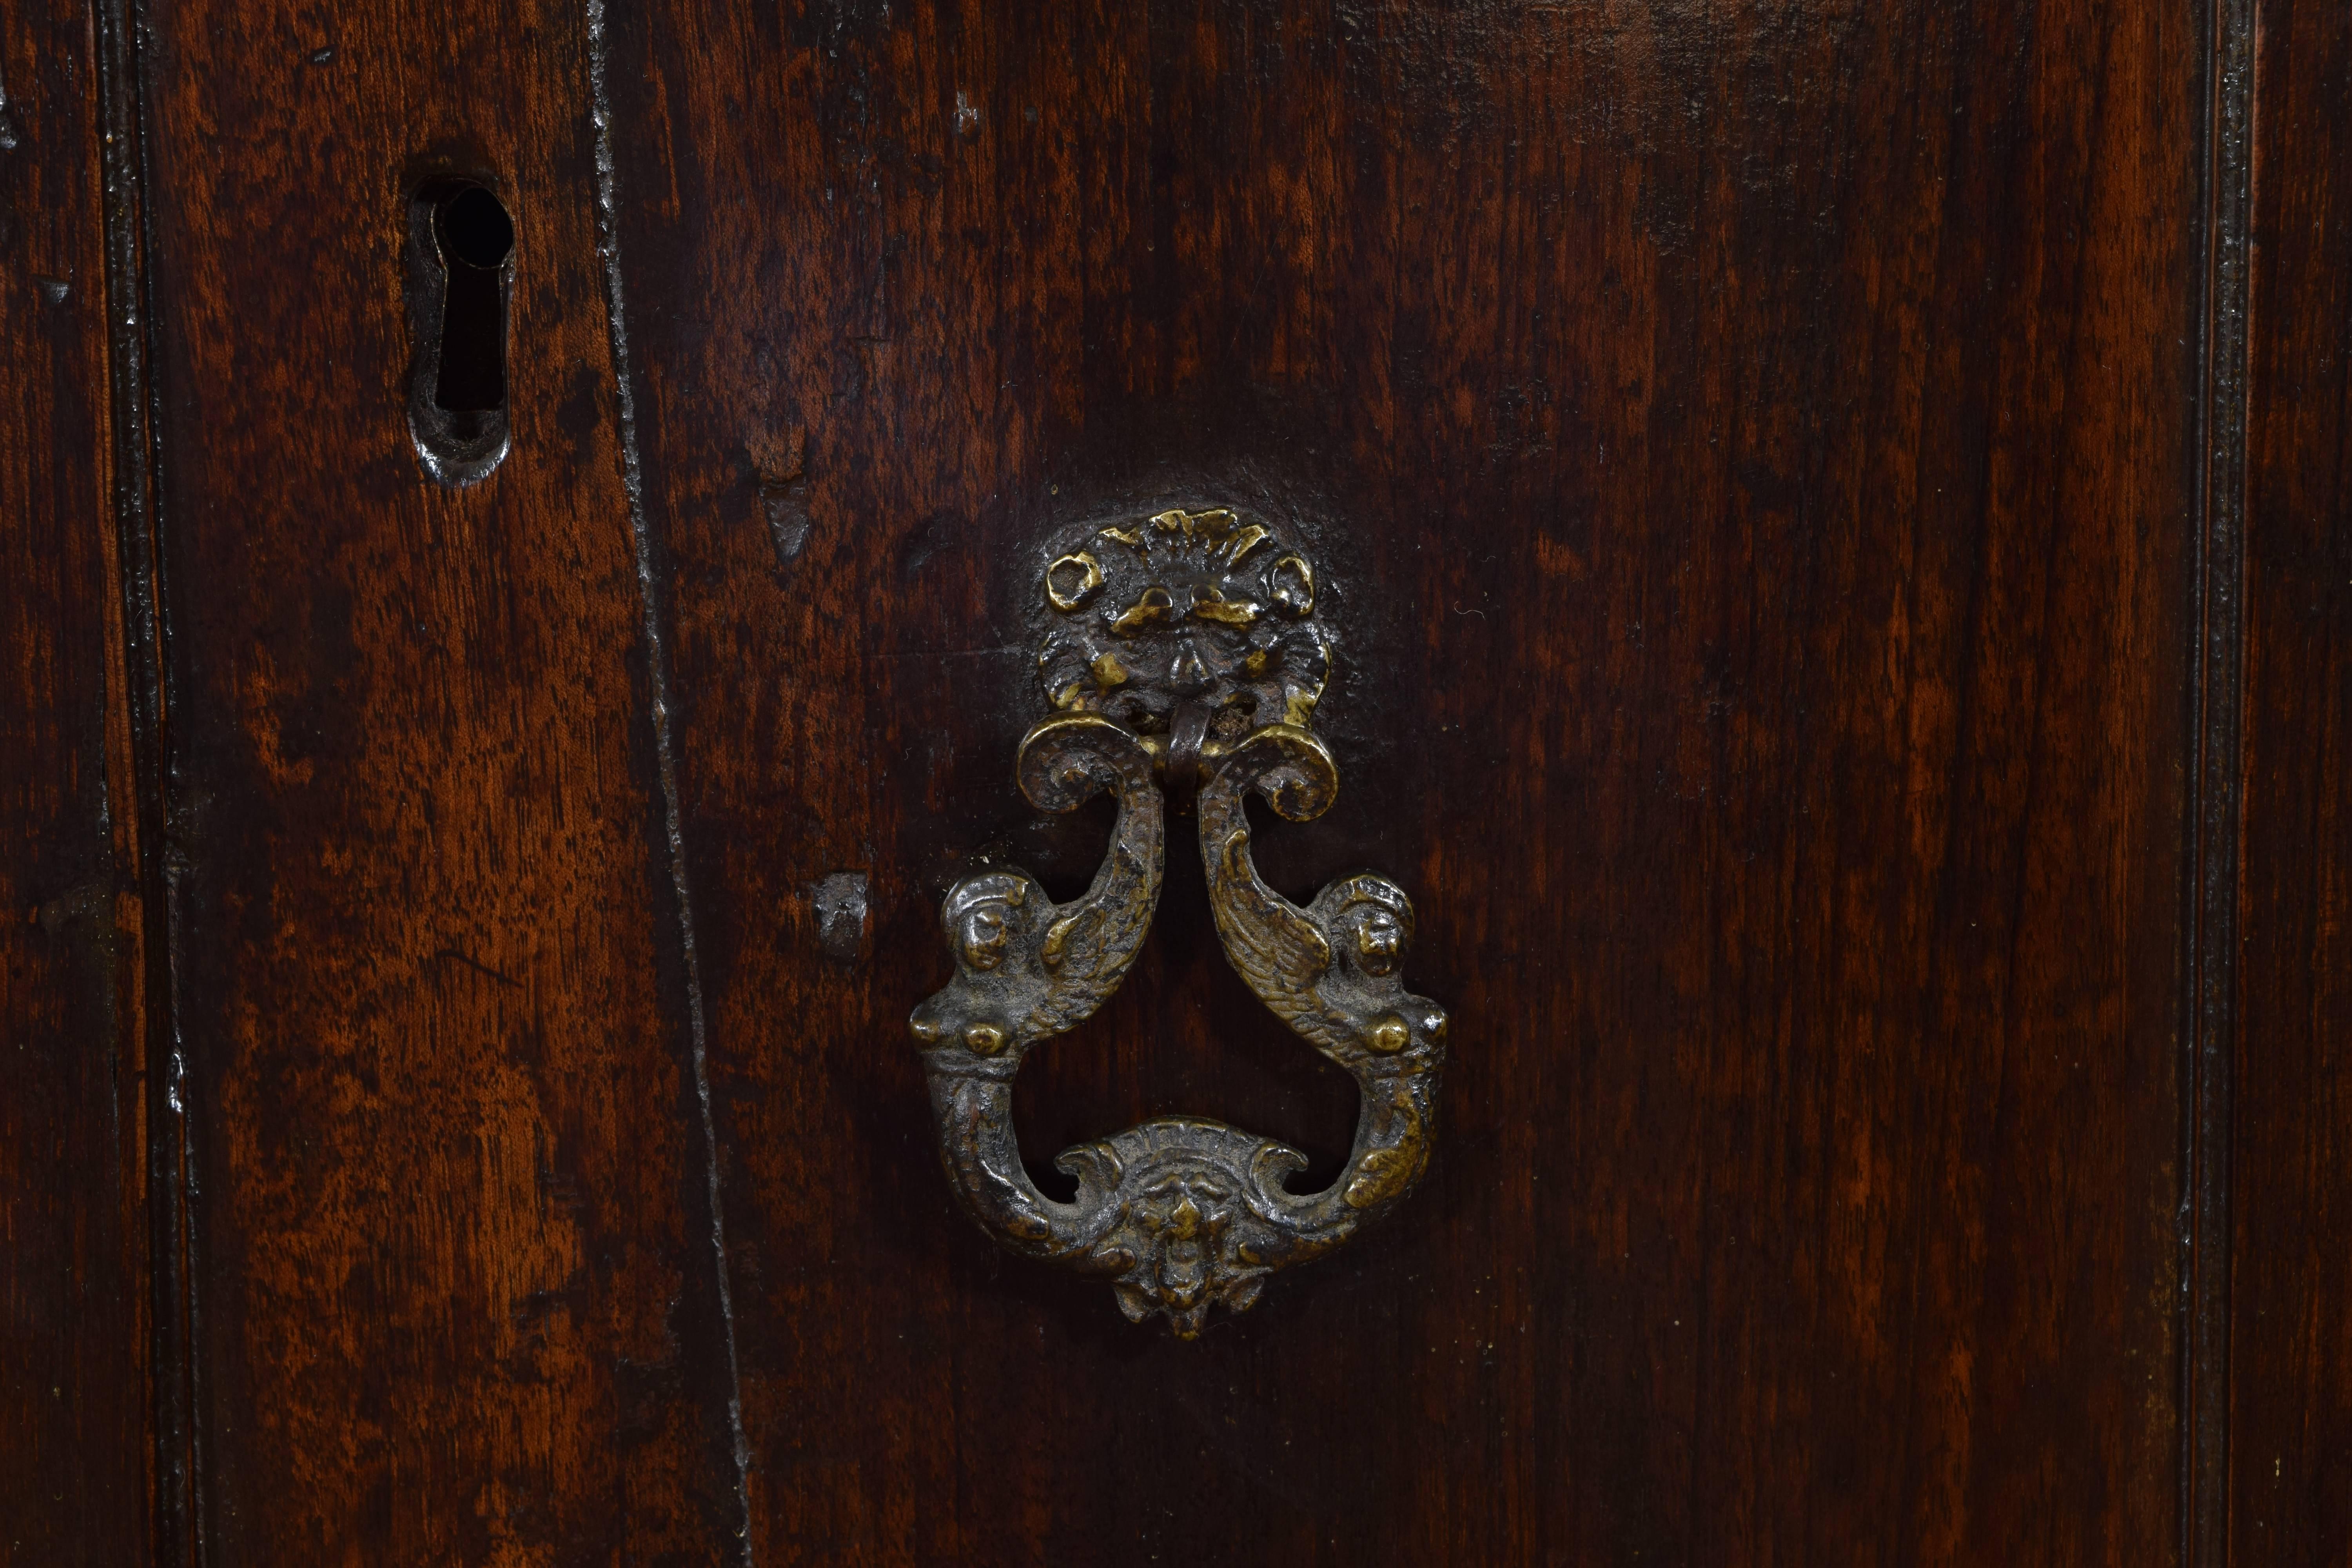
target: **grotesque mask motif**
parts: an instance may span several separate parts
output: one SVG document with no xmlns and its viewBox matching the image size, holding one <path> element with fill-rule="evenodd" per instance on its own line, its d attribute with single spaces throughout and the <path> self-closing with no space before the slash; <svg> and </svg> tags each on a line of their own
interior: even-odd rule
<svg viewBox="0 0 2352 1568">
<path fill-rule="evenodd" d="M 1329 649 L 1312 618 L 1316 594 L 1313 569 L 1303 556 L 1278 546 L 1265 529 L 1223 511 L 1167 511 L 1134 528 L 1102 529 L 1086 547 L 1050 563 L 1045 591 L 1057 619 L 1039 655 L 1040 677 L 1056 709 L 1102 713 L 1146 738 L 1167 734 L 1178 705 L 1196 700 L 1211 710 L 1211 736 L 1228 741 L 1267 722 L 1307 724 L 1328 676 Z"/>
</svg>

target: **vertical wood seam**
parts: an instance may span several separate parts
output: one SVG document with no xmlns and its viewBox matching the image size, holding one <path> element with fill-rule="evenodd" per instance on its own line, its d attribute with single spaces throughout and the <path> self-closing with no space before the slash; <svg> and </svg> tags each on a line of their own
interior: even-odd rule
<svg viewBox="0 0 2352 1568">
<path fill-rule="evenodd" d="M 94 56 L 101 101 L 101 146 L 112 500 L 136 825 L 131 870 L 140 889 L 146 1159 L 148 1183 L 153 1557 L 163 1568 L 186 1568 L 205 1562 L 202 1448 L 198 1429 L 188 1080 L 177 1022 L 169 870 L 166 742 L 170 631 L 159 537 L 152 279 L 145 263 L 152 249 L 141 46 L 145 26 L 137 0 L 101 0 L 94 8 Z"/>
<path fill-rule="evenodd" d="M 753 1560 L 750 1494 L 751 1451 L 746 1430 L 707 1047 L 707 1020 L 686 858 L 671 710 L 667 647 L 649 520 L 645 505 L 637 418 L 625 309 L 617 205 L 617 180 L 607 74 L 608 36 L 603 0 L 585 0 L 591 108 L 594 134 L 596 220 L 606 295 L 608 332 L 617 397 L 623 477 L 639 588 L 663 826 L 688 1004 L 692 1074 L 703 1147 L 709 1236 L 725 1359 L 729 1431 L 738 1510 L 739 1561 L 749 1568 Z"/>
<path fill-rule="evenodd" d="M 2190 942 L 2183 1214 L 2185 1326 L 2181 1398 L 2183 1561 L 2198 1568 L 2224 1568 L 2229 1557 L 2231 1150 L 2237 1054 L 2237 943 L 2242 813 L 2244 605 L 2243 567 L 2248 386 L 2249 237 L 2252 158 L 2254 0 L 2212 0 L 2206 66 L 2202 307 L 2198 420 L 2201 437 L 2194 555 L 2194 774 L 2190 784 L 2192 906 L 2187 924 Z"/>
</svg>

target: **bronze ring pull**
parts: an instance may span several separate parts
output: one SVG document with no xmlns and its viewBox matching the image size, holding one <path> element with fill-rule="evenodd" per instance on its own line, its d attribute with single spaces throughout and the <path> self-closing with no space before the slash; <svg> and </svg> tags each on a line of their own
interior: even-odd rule
<svg viewBox="0 0 2352 1568">
<path fill-rule="evenodd" d="M 1163 1313 L 1180 1338 L 1198 1335 L 1212 1304 L 1247 1309 L 1273 1270 L 1324 1253 L 1400 1203 L 1426 1168 L 1447 1025 L 1443 1008 L 1403 989 L 1400 968 L 1415 925 L 1412 906 L 1394 881 L 1368 872 L 1336 879 L 1302 910 L 1267 887 L 1253 864 L 1244 798 L 1254 789 L 1286 819 L 1311 820 L 1337 797 L 1338 768 L 1307 724 L 1328 655 L 1318 631 L 1297 637 L 1311 608 L 1311 574 L 1295 553 L 1252 569 L 1244 560 L 1266 535 L 1222 513 L 1177 512 L 1132 531 L 1104 530 L 1136 592 L 1092 612 L 1107 574 L 1093 553 L 1047 568 L 1047 602 L 1081 625 L 1049 637 L 1044 667 L 1077 658 L 1098 679 L 1057 690 L 1064 711 L 1037 724 L 1020 743 L 1016 772 L 1024 795 L 1042 810 L 1066 811 L 1107 789 L 1119 805 L 1112 845 L 1090 889 L 1072 903 L 1055 905 L 1028 874 L 1013 868 L 968 877 L 950 890 L 941 911 L 957 974 L 913 1013 L 946 1169 L 963 1209 L 1008 1249 L 1108 1277 L 1130 1320 Z M 1079 1184 L 1071 1204 L 1046 1198 L 1023 1170 L 1011 1115 L 1012 1081 L 1029 1048 L 1081 1023 L 1113 992 L 1139 949 L 1160 889 L 1166 807 L 1158 775 L 1198 771 L 1197 832 L 1217 928 L 1229 960 L 1267 1007 L 1358 1081 L 1362 1103 L 1349 1166 L 1328 1190 L 1297 1194 L 1285 1183 L 1307 1162 L 1286 1145 L 1203 1118 L 1164 1117 L 1062 1153 L 1055 1163 Z M 1286 625 L 1268 637 L 1258 613 L 1304 579 Z M 1118 679 L 1103 680 L 1096 629 L 1139 657 L 1110 659 Z M 1136 679 L 1134 668 L 1167 668 L 1195 691 L 1171 691 Z M 1275 702 L 1276 721 L 1245 722 Z"/>
</svg>

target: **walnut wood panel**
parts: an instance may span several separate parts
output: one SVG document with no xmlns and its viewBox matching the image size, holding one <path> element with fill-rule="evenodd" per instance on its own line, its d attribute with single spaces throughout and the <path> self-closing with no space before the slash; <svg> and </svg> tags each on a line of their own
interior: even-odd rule
<svg viewBox="0 0 2352 1568">
<path fill-rule="evenodd" d="M 655 4 L 614 18 L 614 133 L 648 525 L 667 549 L 683 824 L 708 1013 L 760 1563 L 957 1561 L 2150 1563 L 2178 1558 L 2182 877 L 2205 37 L 2193 8 L 2063 0 L 1820 5 L 1337 6 L 1246 0 L 992 10 L 925 3 L 749 9 Z M 951 1208 L 904 1017 L 943 977 L 933 900 L 992 843 L 1070 894 L 1101 839 L 1033 824 L 1012 790 L 1013 744 L 1038 711 L 1025 608 L 1048 532 L 1108 508 L 1227 501 L 1318 531 L 1345 641 L 1324 727 L 1345 784 L 1324 823 L 1263 837 L 1269 877 L 1294 896 L 1363 863 L 1398 874 L 1423 913 L 1407 979 L 1454 1016 L 1439 1165 L 1401 1216 L 1188 1345 L 1129 1329 L 1094 1286 L 1000 1258 Z M 1118 998 L 1024 1075 L 1032 1159 L 1159 1111 L 1207 1113 L 1293 1140 L 1334 1169 L 1354 1110 L 1349 1087 L 1260 1013 L 1217 952 L 1197 877 L 1175 856 L 1151 941 Z M 846 872 L 871 879 L 873 915 L 853 941 L 814 889 Z"/>
<path fill-rule="evenodd" d="M 2352 1556 L 2352 818 L 2347 816 L 2347 745 L 2352 735 L 2352 13 L 2304 0 L 2264 0 L 2258 11 L 2245 531 L 2246 672 L 2238 1078 L 2232 1179 L 2235 1215 L 2229 1356 L 2230 1561 L 2251 1566 L 2340 1562 Z"/>
<path fill-rule="evenodd" d="M 146 49 L 165 557 L 176 689 L 170 738 L 176 1025 L 190 1058 L 205 1560 L 215 1564 L 724 1561 L 740 1524 L 709 1209 L 656 792 L 642 626 L 597 253 L 586 30 L 576 6 L 391 4 L 355 8 L 176 0 L 151 7 Z M 478 487 L 446 490 L 425 479 L 403 421 L 409 343 L 401 247 L 415 183 L 445 171 L 488 178 L 518 224 L 511 335 L 512 457 Z"/>
<path fill-rule="evenodd" d="M 0 1565 L 150 1561 L 142 947 L 137 834 L 110 506 L 107 266 L 100 162 L 101 97 L 91 14 L 74 0 L 31 0 L 0 13 Z"/>
</svg>

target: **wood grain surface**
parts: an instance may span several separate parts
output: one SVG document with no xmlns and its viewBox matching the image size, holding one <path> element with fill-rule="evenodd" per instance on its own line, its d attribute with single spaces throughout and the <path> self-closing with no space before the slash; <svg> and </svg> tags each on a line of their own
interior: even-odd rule
<svg viewBox="0 0 2352 1568">
<path fill-rule="evenodd" d="M 614 145 L 649 525 L 668 548 L 684 826 L 710 1034 L 760 1562 L 2159 1562 L 2176 1552 L 2183 633 L 2192 501 L 2201 37 L 2185 9 L 2052 2 L 1836 9 L 1160 5 L 992 15 L 926 3 L 751 13 L 655 4 L 614 17 Z M 1402 879 L 1423 912 L 1410 978 L 1455 1017 L 1440 1169 L 1400 1218 L 1191 1346 L 1129 1331 L 1100 1287 L 1003 1261 L 949 1206 L 902 1019 L 947 971 L 932 905 L 948 869 L 994 837 L 1058 854 L 1011 793 L 1012 745 L 1037 712 L 1025 605 L 1054 531 L 1105 510 L 1229 500 L 1321 537 L 1347 655 L 1328 719 L 1347 782 L 1328 828 L 1289 837 L 1288 891 L 1366 862 Z M 1148 950 L 1117 1001 L 1029 1070 L 1034 1155 L 1158 1111 L 1206 1112 L 1338 1156 L 1351 1105 L 1228 973 L 1179 870 Z M 848 965 L 821 956 L 803 887 L 841 871 L 873 879 L 871 945 Z"/>
<path fill-rule="evenodd" d="M 172 742 L 176 1023 L 192 1063 L 206 1561 L 219 1563 L 713 1562 L 740 1530 L 708 1186 L 657 812 L 642 625 L 597 257 L 585 26 L 577 8 L 384 5 L 331 14 L 302 5 L 194 2 L 156 7 L 145 58 L 152 168 L 164 532 L 177 689 Z M 518 225 L 510 356 L 515 453 L 484 483 L 451 491 L 425 479 L 403 420 L 409 355 L 401 246 L 416 184 L 447 173 L 485 179 Z"/>
<path fill-rule="evenodd" d="M 0 12 L 0 1565 L 146 1563 L 150 1508 L 143 928 L 112 504 L 106 236 L 100 160 L 101 97 L 91 16 L 73 0 L 32 0 Z"/>
<path fill-rule="evenodd" d="M 2247 628 L 2242 927 L 2230 1357 L 2231 1562 L 2250 1567 L 2352 1561 L 2352 817 L 2347 815 L 2347 764 L 2352 732 L 2352 475 L 2346 464 L 2352 418 L 2352 23 L 2341 8 L 2295 0 L 2263 0 L 2255 120 L 2245 586 Z"/>
<path fill-rule="evenodd" d="M 2315 0 L 1418 3 L 836 0 L 777 5 L 25 0 L 0 21 L 0 1564 L 1785 1563 L 2305 1564 L 2352 1557 L 2352 1281 L 2347 1221 L 2340 609 L 2352 258 L 2352 12 Z M 1308 549 L 1339 644 L 1319 723 L 1343 782 L 1325 819 L 1261 827 L 1258 863 L 1293 898 L 1361 867 L 1396 877 L 1421 912 L 1406 978 L 1454 1016 L 1437 1166 L 1401 1213 L 1187 1345 L 1122 1321 L 1106 1287 L 1001 1256 L 952 1206 L 905 1016 L 949 973 L 936 900 L 978 860 L 1012 858 L 1066 898 L 1092 873 L 1108 818 L 1039 819 L 1011 777 L 1036 689 L 1037 573 L 1054 546 L 1099 521 L 1231 503 Z M 1030 1164 L 1156 1113 L 1213 1115 L 1340 1165 L 1355 1089 L 1263 1009 L 1225 963 L 1182 823 L 1152 937 L 1113 1002 L 1030 1064 L 1016 1097 Z M 409 201 L 450 176 L 488 184 L 517 222 L 508 362 L 513 452 L 478 486 L 436 485 L 410 443 Z"/>
</svg>

